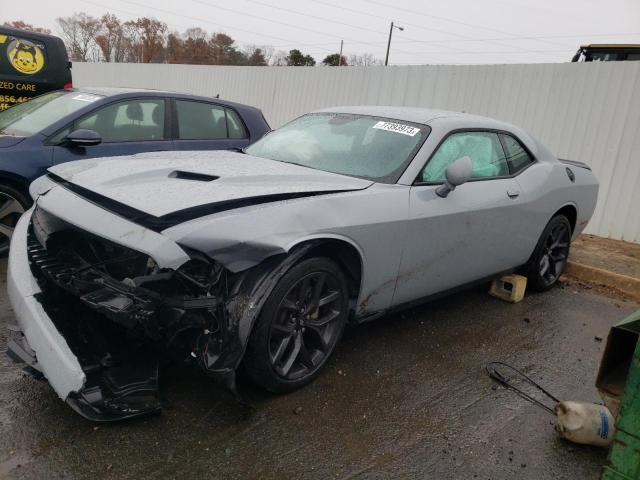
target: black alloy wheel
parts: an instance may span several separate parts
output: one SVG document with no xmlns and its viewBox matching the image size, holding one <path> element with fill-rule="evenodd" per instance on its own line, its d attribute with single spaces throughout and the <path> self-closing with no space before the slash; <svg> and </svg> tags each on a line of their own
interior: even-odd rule
<svg viewBox="0 0 640 480">
<path fill-rule="evenodd" d="M 0 257 L 6 256 L 9 250 L 10 242 L 16 225 L 21 215 L 25 212 L 28 207 L 28 201 L 21 193 L 7 186 L 0 185 Z"/>
<path fill-rule="evenodd" d="M 304 261 L 292 268 L 280 281 L 268 299 L 250 339 L 245 362 L 246 369 L 252 379 L 271 391 L 280 392 L 292 391 L 314 379 L 333 351 L 342 333 L 346 322 L 348 303 L 346 281 L 340 269 L 332 260 L 325 258 L 313 258 Z"/>
<path fill-rule="evenodd" d="M 535 251 L 528 265 L 528 278 L 530 286 L 535 290 L 540 291 L 545 291 L 553 287 L 558 281 L 566 266 L 569 253 L 571 237 L 571 227 L 567 218 L 561 214 L 552 218 L 542 234 Z"/>
<path fill-rule="evenodd" d="M 323 362 L 337 340 L 340 325 L 339 321 L 342 300 L 338 279 L 326 272 L 315 272 L 306 275 L 293 285 L 289 291 L 281 301 L 271 326 L 271 335 L 269 345 L 270 358 L 272 366 L 279 375 L 289 380 L 295 380 L 311 373 Z"/>
</svg>

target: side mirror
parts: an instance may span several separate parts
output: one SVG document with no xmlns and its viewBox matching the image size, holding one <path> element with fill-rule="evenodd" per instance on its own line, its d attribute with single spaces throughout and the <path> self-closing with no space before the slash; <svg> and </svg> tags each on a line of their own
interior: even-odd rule
<svg viewBox="0 0 640 480">
<path fill-rule="evenodd" d="M 77 129 L 72 132 L 65 137 L 64 141 L 70 145 L 75 146 L 90 146 L 99 144 L 102 140 L 101 136 L 96 131 L 87 129 Z"/>
<path fill-rule="evenodd" d="M 441 197 L 445 197 L 458 186 L 467 182 L 472 177 L 472 161 L 470 157 L 466 156 L 459 158 L 447 167 L 445 173 L 446 181 L 436 189 L 436 194 Z"/>
</svg>

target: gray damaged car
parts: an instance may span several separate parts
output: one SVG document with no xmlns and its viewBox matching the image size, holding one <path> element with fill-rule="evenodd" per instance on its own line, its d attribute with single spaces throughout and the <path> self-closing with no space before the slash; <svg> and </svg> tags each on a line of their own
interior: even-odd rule
<svg viewBox="0 0 640 480">
<path fill-rule="evenodd" d="M 544 146 L 517 127 L 479 116 L 422 109 L 381 107 L 345 107 L 306 114 L 261 139 L 243 152 L 166 152 L 70 163 L 50 168 L 49 173 L 32 184 L 33 207 L 20 219 L 13 236 L 9 259 L 8 290 L 18 323 L 9 353 L 46 377 L 59 396 L 79 413 L 93 420 L 115 420 L 159 411 L 158 382 L 160 360 L 172 359 L 194 363 L 233 390 L 238 370 L 272 392 L 288 392 L 314 379 L 333 352 L 347 322 L 364 322 L 391 311 L 517 269 L 528 275 L 530 289 L 551 289 L 565 267 L 571 240 L 583 230 L 594 211 L 599 186 L 590 169 L 582 163 L 558 160 Z"/>
</svg>

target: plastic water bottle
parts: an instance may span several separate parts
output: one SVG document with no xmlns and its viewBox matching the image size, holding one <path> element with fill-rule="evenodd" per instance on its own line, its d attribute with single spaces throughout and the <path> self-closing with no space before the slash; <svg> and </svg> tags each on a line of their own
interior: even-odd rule
<svg viewBox="0 0 640 480">
<path fill-rule="evenodd" d="M 575 443 L 593 445 L 607 447 L 612 443 L 615 432 L 615 420 L 610 411 L 606 406 L 588 403 L 569 401 L 562 401 L 557 404 L 554 410 L 557 416 L 556 429 L 562 437 Z"/>
</svg>

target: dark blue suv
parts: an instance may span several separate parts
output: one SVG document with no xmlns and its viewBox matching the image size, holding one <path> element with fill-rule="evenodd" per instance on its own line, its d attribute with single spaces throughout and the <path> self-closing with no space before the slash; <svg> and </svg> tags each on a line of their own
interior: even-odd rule
<svg viewBox="0 0 640 480">
<path fill-rule="evenodd" d="M 83 88 L 50 92 L 0 112 L 0 254 L 7 251 L 15 222 L 31 202 L 28 192 L 29 183 L 46 172 L 47 168 L 58 163 L 89 158 L 128 155 L 148 151 L 240 149 L 262 137 L 270 128 L 259 109 L 223 100 L 161 91 L 101 88 Z"/>
</svg>

